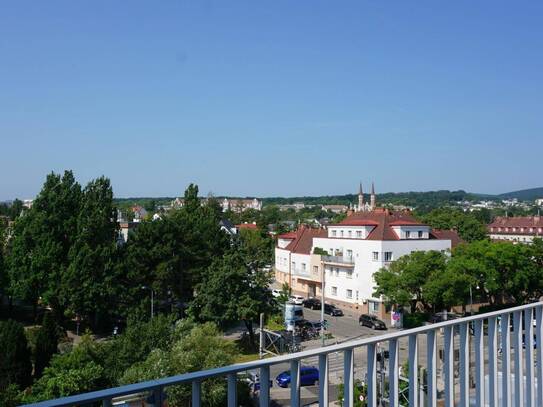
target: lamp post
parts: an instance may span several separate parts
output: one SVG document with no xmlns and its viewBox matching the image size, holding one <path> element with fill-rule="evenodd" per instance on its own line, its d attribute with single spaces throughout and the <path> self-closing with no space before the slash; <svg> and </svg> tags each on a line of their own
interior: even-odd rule
<svg viewBox="0 0 543 407">
<path fill-rule="evenodd" d="M 324 315 L 325 293 L 325 274 L 324 265 L 321 261 L 321 325 L 320 329 L 321 333 L 321 344 L 324 348 L 325 345 L 324 320 Z"/>
<path fill-rule="evenodd" d="M 142 286 L 141 289 L 143 290 L 147 289 L 150 290 L 151 294 L 151 319 L 153 319 L 154 315 L 154 290 L 150 287 L 146 286 Z"/>
</svg>

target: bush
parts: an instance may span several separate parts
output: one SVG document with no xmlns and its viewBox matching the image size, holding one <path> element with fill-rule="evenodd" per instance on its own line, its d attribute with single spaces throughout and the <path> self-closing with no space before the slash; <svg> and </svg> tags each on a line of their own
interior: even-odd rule
<svg viewBox="0 0 543 407">
<path fill-rule="evenodd" d="M 415 313 L 405 313 L 403 317 L 403 328 L 408 329 L 423 326 L 428 320 L 430 316 L 428 313 L 417 312 Z"/>
<path fill-rule="evenodd" d="M 23 327 L 20 323 L 11 320 L 0 322 L 0 391 L 4 390 L 11 384 L 16 384 L 21 388 L 25 388 L 31 384 L 31 376 L 32 370 L 31 353 Z"/>
</svg>

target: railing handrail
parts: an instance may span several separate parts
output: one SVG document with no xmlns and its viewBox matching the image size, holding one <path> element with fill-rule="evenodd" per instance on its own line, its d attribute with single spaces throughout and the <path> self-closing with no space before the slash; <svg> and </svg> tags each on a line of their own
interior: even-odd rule
<svg viewBox="0 0 543 407">
<path fill-rule="evenodd" d="M 402 330 L 387 334 L 360 339 L 323 347 L 275 357 L 230 365 L 196 372 L 187 373 L 170 377 L 137 383 L 51 400 L 31 404 L 27 406 L 42 407 L 51 407 L 70 406 L 75 404 L 88 403 L 117 397 L 138 392 L 154 390 L 169 386 L 183 384 L 206 379 L 217 376 L 225 376 L 259 368 L 336 352 L 343 351 L 387 341 L 438 330 L 442 328 L 449 327 L 500 316 L 506 314 L 535 308 L 541 306 L 543 302 L 537 302 L 495 311 L 427 325 L 406 330 Z"/>
<path fill-rule="evenodd" d="M 323 255 L 323 261 L 326 262 L 336 262 L 341 263 L 354 264 L 354 258 L 351 256 L 337 256 Z"/>
</svg>

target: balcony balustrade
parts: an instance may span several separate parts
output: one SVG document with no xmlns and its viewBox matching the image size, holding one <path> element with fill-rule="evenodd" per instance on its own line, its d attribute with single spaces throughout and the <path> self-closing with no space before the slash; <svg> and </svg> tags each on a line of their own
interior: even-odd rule
<svg viewBox="0 0 543 407">
<path fill-rule="evenodd" d="M 355 262 L 353 257 L 345 256 L 322 256 L 322 261 L 327 264 L 337 264 L 345 266 L 345 265 L 349 266 L 354 267 Z"/>
<path fill-rule="evenodd" d="M 384 400 L 386 406 L 396 407 L 401 405 L 434 407 L 438 405 L 453 406 L 543 406 L 543 354 L 540 350 L 543 338 L 543 303 L 539 302 L 495 312 L 451 320 L 408 330 L 404 330 L 276 357 L 191 373 L 37 403 L 35 407 L 72 406 L 101 402 L 105 406 L 111 406 L 112 400 L 117 397 L 145 392 L 153 393 L 157 405 L 161 405 L 164 393 L 172 385 L 187 384 L 192 386 L 192 407 L 200 407 L 202 398 L 202 380 L 224 376 L 228 391 L 227 407 L 237 407 L 236 385 L 238 373 L 258 369 L 260 377 L 259 406 L 264 407 L 270 405 L 270 368 L 285 363 L 289 365 L 291 378 L 290 393 L 290 406 L 300 407 L 301 363 L 305 358 L 317 358 L 320 375 L 318 385 L 319 406 L 329 406 L 329 362 L 342 355 L 343 406 L 350 407 L 354 406 L 355 364 L 355 351 L 368 357 L 364 366 L 357 366 L 356 378 L 365 379 L 367 386 L 366 402 L 369 407 L 377 407 Z M 384 395 L 379 393 L 378 376 L 382 374 L 379 349 L 388 349 L 387 389 Z M 407 399 L 400 404 L 400 380 L 408 382 Z M 400 371 L 400 350 L 407 353 L 408 371 Z"/>
</svg>

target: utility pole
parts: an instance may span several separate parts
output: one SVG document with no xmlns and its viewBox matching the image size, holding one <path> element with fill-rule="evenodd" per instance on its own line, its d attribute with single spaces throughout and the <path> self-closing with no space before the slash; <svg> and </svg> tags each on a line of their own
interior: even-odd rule
<svg viewBox="0 0 543 407">
<path fill-rule="evenodd" d="M 260 313 L 260 333 L 259 352 L 259 359 L 262 359 L 264 354 L 264 346 L 265 348 L 264 339 L 264 329 L 263 331 L 264 325 L 264 313 Z"/>
</svg>

